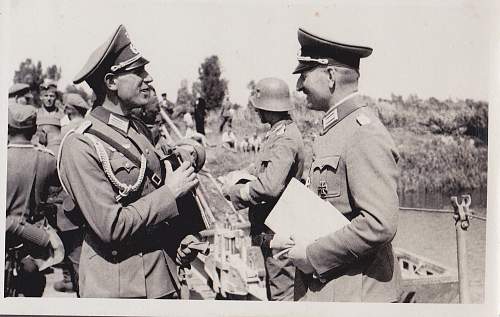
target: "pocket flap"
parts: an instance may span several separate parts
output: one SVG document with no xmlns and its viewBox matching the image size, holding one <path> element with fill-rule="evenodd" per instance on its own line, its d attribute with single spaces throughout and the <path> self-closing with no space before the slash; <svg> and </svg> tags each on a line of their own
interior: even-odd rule
<svg viewBox="0 0 500 317">
<path fill-rule="evenodd" d="M 340 155 L 331 155 L 333 156 L 329 156 L 318 158 L 313 162 L 313 170 L 318 169 L 321 171 L 326 167 L 328 166 L 334 169 L 335 171 L 338 167 L 339 162 L 340 158 Z"/>
<path fill-rule="evenodd" d="M 114 157 L 110 159 L 110 164 L 112 169 L 115 173 L 122 169 L 127 171 L 129 174 L 131 170 L 136 167 L 132 162 L 125 157 L 126 156 L 121 155 L 121 157 L 118 155 L 114 155 Z"/>
</svg>

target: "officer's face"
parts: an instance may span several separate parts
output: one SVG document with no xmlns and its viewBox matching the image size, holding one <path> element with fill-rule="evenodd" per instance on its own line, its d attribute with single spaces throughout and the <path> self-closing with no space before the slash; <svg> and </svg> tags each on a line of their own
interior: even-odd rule
<svg viewBox="0 0 500 317">
<path fill-rule="evenodd" d="M 54 91 L 50 90 L 44 90 L 40 98 L 43 104 L 46 108 L 50 108 L 54 106 L 55 105 L 56 95 Z"/>
<path fill-rule="evenodd" d="M 303 92 L 307 97 L 307 107 L 315 110 L 326 111 L 328 110 L 330 101 L 333 91 L 330 89 L 331 81 L 329 73 L 326 67 L 315 67 L 314 69 L 303 72 L 298 79 L 296 87 L 297 91 Z"/>
<path fill-rule="evenodd" d="M 150 101 L 150 94 L 151 94 L 149 85 L 153 80 L 144 67 L 140 67 L 129 72 L 116 75 L 116 91 L 118 97 L 123 104 L 131 109 L 147 105 Z"/>
</svg>

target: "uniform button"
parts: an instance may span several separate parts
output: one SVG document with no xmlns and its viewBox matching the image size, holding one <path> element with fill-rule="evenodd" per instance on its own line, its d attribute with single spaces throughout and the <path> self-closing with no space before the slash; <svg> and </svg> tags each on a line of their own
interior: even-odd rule
<svg viewBox="0 0 500 317">
<path fill-rule="evenodd" d="M 117 256 L 118 252 L 116 250 L 112 250 L 111 254 L 113 255 L 111 256 Z"/>
<path fill-rule="evenodd" d="M 146 151 L 146 155 L 147 153 L 149 156 L 149 151 L 150 153 L 149 149 L 146 149 L 145 153 Z"/>
</svg>

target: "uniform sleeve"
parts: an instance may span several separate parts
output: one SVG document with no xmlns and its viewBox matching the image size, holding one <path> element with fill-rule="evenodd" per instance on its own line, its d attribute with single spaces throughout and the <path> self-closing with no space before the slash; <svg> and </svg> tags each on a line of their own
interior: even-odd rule
<svg viewBox="0 0 500 317">
<path fill-rule="evenodd" d="M 391 241 L 396 233 L 397 228 L 399 203 L 397 193 L 397 186 L 398 170 L 396 164 L 397 155 L 391 137 L 384 131 L 373 131 L 373 127 L 365 126 L 358 130 L 354 138 L 354 143 L 347 149 L 345 161 L 348 184 L 348 189 L 352 198 L 353 210 L 359 210 L 359 215 L 341 230 L 319 239 L 307 247 L 307 256 L 317 273 L 321 275 L 355 261 L 373 251 L 378 247 Z"/>
<path fill-rule="evenodd" d="M 86 137 L 79 135 L 68 136 L 62 150 L 60 167 L 61 179 L 73 200 L 78 204 L 86 220 L 94 232 L 105 242 L 122 241 L 147 226 L 154 225 L 178 215 L 177 207 L 174 196 L 166 187 L 156 190 L 132 203 L 126 206 L 116 201 L 114 189 L 104 173 L 96 157 L 95 150 Z"/>
<path fill-rule="evenodd" d="M 296 145 L 292 139 L 283 137 L 277 140 L 275 144 L 262 154 L 262 166 L 255 166 L 257 172 L 256 175 L 257 179 L 248 183 L 237 191 L 232 192 L 231 199 L 233 203 L 242 204 L 246 206 L 255 205 L 261 202 L 267 202 L 277 199 L 285 189 L 287 180 L 291 167 L 295 160 L 296 151 Z"/>
<path fill-rule="evenodd" d="M 56 156 L 48 155 L 47 164 L 46 162 L 47 166 L 46 172 L 48 173 L 48 178 L 49 186 L 60 186 L 60 183 L 59 178 L 57 172 L 57 161 L 55 157 Z"/>
</svg>

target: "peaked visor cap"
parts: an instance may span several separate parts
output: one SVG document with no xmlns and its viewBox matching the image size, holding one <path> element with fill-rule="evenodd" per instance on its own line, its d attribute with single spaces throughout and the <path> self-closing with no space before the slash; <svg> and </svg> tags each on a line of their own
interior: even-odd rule
<svg viewBox="0 0 500 317">
<path fill-rule="evenodd" d="M 19 129 L 25 129 L 34 127 L 36 124 L 37 113 L 37 109 L 30 105 L 22 105 L 17 103 L 13 103 L 8 105 L 8 126 Z"/>
<path fill-rule="evenodd" d="M 255 86 L 254 95 L 250 97 L 250 101 L 253 106 L 258 109 L 275 112 L 281 112 L 293 110 L 293 106 L 290 97 L 289 87 L 283 80 L 276 78 L 266 78 L 259 81 Z"/>
<path fill-rule="evenodd" d="M 295 74 L 304 72 L 320 65 L 326 65 L 341 66 L 355 69 L 359 69 L 360 58 L 368 57 L 372 53 L 373 49 L 369 47 L 365 46 L 341 43 L 325 37 L 314 34 L 302 28 L 299 28 L 298 33 L 298 40 L 301 46 L 300 54 L 297 57 L 299 64 L 292 73 Z"/>
<path fill-rule="evenodd" d="M 93 88 L 101 83 L 106 73 L 117 73 L 129 71 L 143 66 L 149 63 L 133 45 L 124 26 L 120 25 L 108 40 L 106 41 L 93 52 L 85 65 L 82 69 L 76 76 L 72 82 L 76 84 L 85 81 Z"/>
</svg>

